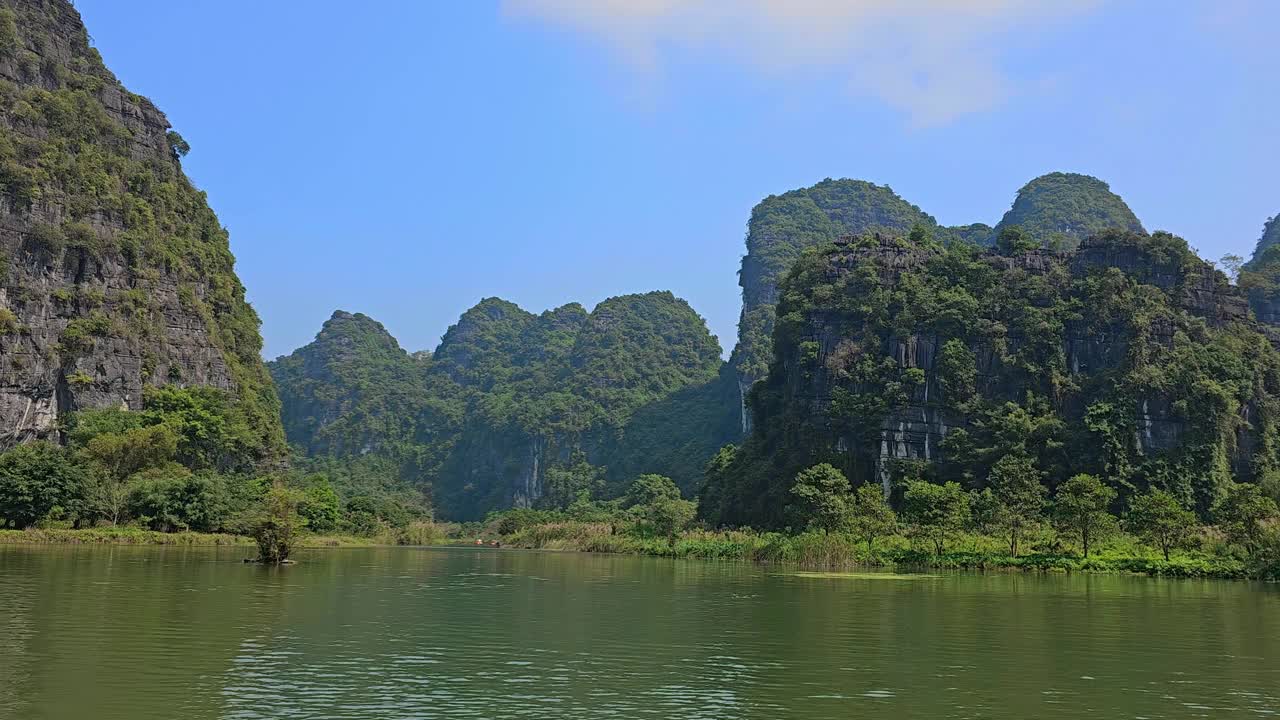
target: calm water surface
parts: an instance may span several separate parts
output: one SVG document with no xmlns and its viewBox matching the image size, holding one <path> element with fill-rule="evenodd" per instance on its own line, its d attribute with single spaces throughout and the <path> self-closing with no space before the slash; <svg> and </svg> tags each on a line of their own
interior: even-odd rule
<svg viewBox="0 0 1280 720">
<path fill-rule="evenodd" d="M 1263 718 L 1280 713 L 1280 588 L 1255 584 L 1096 576 L 957 575 L 908 580 L 806 578 L 746 565 L 481 549 L 367 549 L 306 552 L 295 566 L 276 569 L 241 564 L 245 549 L 0 546 L 0 718 L 131 720 L 148 718 L 1038 718 Z"/>
</svg>

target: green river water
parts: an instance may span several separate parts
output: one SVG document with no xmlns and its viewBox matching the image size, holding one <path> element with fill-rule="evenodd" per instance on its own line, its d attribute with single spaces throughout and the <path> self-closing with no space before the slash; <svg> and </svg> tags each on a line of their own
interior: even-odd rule
<svg viewBox="0 0 1280 720">
<path fill-rule="evenodd" d="M 805 577 L 783 568 L 647 558 L 463 548 L 384 548 L 305 551 L 293 567 L 270 568 L 240 563 L 248 549 L 129 547 L 0 546 L 0 718 L 128 720 L 151 718 L 1019 718 L 1265 718 L 1280 713 L 1280 587 L 1249 583 L 1074 575 L 946 574 L 929 577 Z"/>
</svg>

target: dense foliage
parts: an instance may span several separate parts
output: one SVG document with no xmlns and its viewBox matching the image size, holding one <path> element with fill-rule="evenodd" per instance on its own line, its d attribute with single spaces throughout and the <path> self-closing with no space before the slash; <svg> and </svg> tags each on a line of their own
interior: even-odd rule
<svg viewBox="0 0 1280 720">
<path fill-rule="evenodd" d="M 1129 208 L 1104 182 L 1082 174 L 1052 173 L 1033 180 L 1020 190 L 1014 204 L 996 228 L 980 223 L 953 227 L 939 227 L 933 218 L 885 187 L 857 180 L 826 180 L 812 187 L 768 197 L 752 210 L 740 276 L 743 298 L 738 341 L 731 362 L 745 390 L 767 374 L 772 355 L 771 344 L 779 284 L 788 269 L 804 251 L 836 240 L 841 235 L 880 232 L 901 236 L 916 227 L 920 236 L 947 244 L 994 245 L 1003 231 L 1018 227 L 1031 242 L 1059 249 L 1072 249 L 1085 237 L 1109 229 L 1143 232 L 1142 226 Z"/>
<path fill-rule="evenodd" d="M 1255 578 L 1280 579 L 1280 510 L 1252 484 L 1235 484 L 1229 500 L 1216 510 L 1218 527 L 1206 527 L 1172 495 L 1158 489 L 1132 496 L 1129 510 L 1119 518 L 1109 509 L 1115 494 L 1095 477 L 1079 474 L 1061 485 L 1052 496 L 1008 477 L 1005 481 L 1031 489 L 1028 493 L 966 492 L 958 482 L 906 481 L 899 517 L 876 485 L 864 484 L 852 491 L 842 473 L 830 464 L 819 464 L 798 472 L 792 485 L 793 509 L 808 528 L 791 532 L 769 532 L 749 528 L 728 530 L 687 523 L 693 504 L 679 499 L 670 480 L 656 476 L 640 476 L 620 499 L 608 502 L 581 501 L 565 510 L 514 510 L 491 514 L 484 523 L 463 524 L 459 536 L 493 538 L 491 542 L 526 547 L 794 563 L 834 569 L 871 565 L 917 570 L 924 567 L 1119 572 L 1188 577 Z M 1018 527 L 1016 555 L 1009 532 Z M 1013 525 L 1011 512 L 1021 511 Z M 1012 465 L 1005 470 L 1020 475 Z"/>
<path fill-rule="evenodd" d="M 869 237 L 847 245 L 828 245 L 799 260 L 782 285 L 773 366 L 752 397 L 759 429 L 729 461 L 712 469 L 701 497 L 704 516 L 714 524 L 784 526 L 797 472 L 824 461 L 844 472 L 855 486 L 873 482 L 891 492 L 897 503 L 912 481 L 954 481 L 975 490 L 992 489 L 990 524 L 1004 530 L 1014 556 L 1023 534 L 1043 517 L 1038 496 L 1081 472 L 1094 475 L 1116 494 L 1115 513 L 1148 488 L 1164 491 L 1205 520 L 1239 480 L 1273 488 L 1280 447 L 1280 355 L 1248 315 L 1240 293 L 1176 237 L 1113 232 L 1098 236 L 1070 255 L 1029 249 L 1011 240 L 1004 254 L 959 243 L 941 244 Z"/>
<path fill-rule="evenodd" d="M 1107 230 L 1119 230 L 1140 233 L 1145 232 L 1140 222 L 1124 201 L 1104 182 L 1094 177 L 1072 173 L 1054 172 L 1034 179 L 1020 189 L 1012 206 L 992 232 L 992 238 L 998 237 L 1002 229 L 1019 226 L 1030 238 L 1044 247 L 1065 250 L 1073 249 L 1090 236 Z"/>
<path fill-rule="evenodd" d="M 48 521 L 66 520 L 77 527 L 134 522 L 154 530 L 226 531 L 236 529 L 243 514 L 253 506 L 262 492 L 256 454 L 258 437 L 242 407 L 223 391 L 207 388 L 180 389 L 169 387 L 148 391 L 143 411 L 134 412 L 118 409 L 84 410 L 72 415 L 65 431 L 67 446 L 38 442 L 19 446 L 0 454 L 0 516 L 8 525 L 21 528 Z"/>
<path fill-rule="evenodd" d="M 380 475 L 392 494 L 412 489 L 429 494 L 435 509 L 446 517 L 477 517 L 492 509 L 516 505 L 566 507 L 583 491 L 592 496 L 616 494 L 622 484 L 645 472 L 669 473 L 689 488 L 697 481 L 702 463 L 724 439 L 724 415 L 710 396 L 719 389 L 719 347 L 699 316 L 668 292 L 607 298 L 589 313 L 576 303 L 535 315 L 499 298 L 486 299 L 462 315 L 432 355 L 407 355 L 381 325 L 364 316 L 337 312 L 311 344 L 270 364 L 283 400 L 285 427 L 306 469 L 328 471 L 341 495 L 351 493 L 351 482 L 370 483 Z"/>
<path fill-rule="evenodd" d="M 1280 244 L 1280 215 L 1268 219 L 1264 226 L 1262 235 L 1257 242 L 1250 261 L 1250 266 L 1265 263 L 1269 251 Z"/>
<path fill-rule="evenodd" d="M 420 498 L 344 481 L 346 476 L 284 471 L 260 467 L 256 454 L 257 436 L 246 413 L 232 395 L 216 389 L 167 387 L 148 390 L 140 412 L 114 408 L 79 411 L 70 415 L 62 432 L 66 445 L 43 442 L 25 443 L 0 454 L 0 527 L 139 527 L 161 532 L 256 533 L 266 529 L 285 556 L 290 538 L 304 528 L 318 534 L 335 533 L 393 538 L 427 515 Z M 346 490 L 343 498 L 334 489 L 335 481 Z M 285 507 L 292 508 L 286 516 L 278 515 Z"/>
<path fill-rule="evenodd" d="M 890 188 L 859 180 L 827 179 L 813 186 L 766 198 L 752 210 L 746 242 L 747 248 L 739 274 L 743 299 L 738 341 L 730 363 L 742 377 L 752 380 L 765 376 L 771 354 L 771 341 L 778 284 L 788 269 L 805 250 L 831 242 L 841 235 L 883 231 L 902 234 L 918 225 L 932 229 L 938 228 L 932 217 L 900 197 Z"/>
</svg>

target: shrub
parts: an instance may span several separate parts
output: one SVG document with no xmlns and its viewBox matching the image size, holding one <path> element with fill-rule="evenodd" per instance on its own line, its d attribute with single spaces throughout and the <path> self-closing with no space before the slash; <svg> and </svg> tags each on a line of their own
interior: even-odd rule
<svg viewBox="0 0 1280 720">
<path fill-rule="evenodd" d="M 19 446 L 0 454 L 0 515 L 7 523 L 19 528 L 30 526 L 45 518 L 57 507 L 65 508 L 76 503 L 85 490 L 88 477 L 85 467 L 70 453 L 58 446 L 43 441 Z"/>
<path fill-rule="evenodd" d="M 85 387 L 93 384 L 94 378 L 83 371 L 79 371 L 66 377 L 68 384 L 74 387 Z"/>
<path fill-rule="evenodd" d="M 259 560 L 264 563 L 279 564 L 288 560 L 294 545 L 295 537 L 305 524 L 297 512 L 300 496 L 298 492 L 277 484 L 267 492 L 253 528 L 253 536 L 259 548 Z"/>
<path fill-rule="evenodd" d="M 308 480 L 311 484 L 302 491 L 300 498 L 298 512 L 306 522 L 308 528 L 317 533 L 331 532 L 337 528 L 342 518 L 340 501 L 328 479 L 323 476 L 316 476 Z"/>
<path fill-rule="evenodd" d="M 16 315 L 12 311 L 7 308 L 0 308 L 0 336 L 11 334 L 18 332 L 20 328 Z"/>
<path fill-rule="evenodd" d="M 151 529 L 160 531 L 189 530 L 208 532 L 222 528 L 228 514 L 228 497 L 221 478 L 194 475 L 181 466 L 175 464 L 145 471 L 131 479 L 128 506 L 129 513 Z"/>
</svg>

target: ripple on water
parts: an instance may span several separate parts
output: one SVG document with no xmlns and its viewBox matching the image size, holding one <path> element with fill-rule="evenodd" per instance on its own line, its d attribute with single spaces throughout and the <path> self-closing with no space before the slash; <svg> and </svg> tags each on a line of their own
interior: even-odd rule
<svg viewBox="0 0 1280 720">
<path fill-rule="evenodd" d="M 0 636 L 0 717 L 81 717 L 120 720 L 227 718 L 231 720 L 421 718 L 742 718 L 985 718 L 1253 718 L 1274 716 L 1280 704 L 1280 610 L 1245 584 L 1208 585 L 1129 578 L 946 575 L 945 582 L 857 582 L 863 578 L 795 578 L 744 566 L 594 556 L 372 549 L 317 554 L 281 573 L 199 560 L 200 552 L 143 563 L 9 561 L 0 549 Z"/>
</svg>

